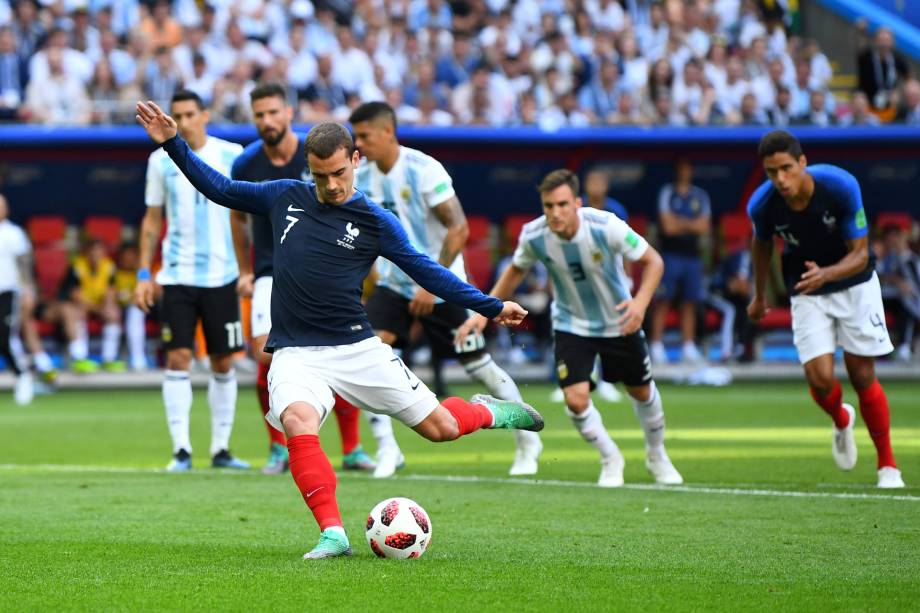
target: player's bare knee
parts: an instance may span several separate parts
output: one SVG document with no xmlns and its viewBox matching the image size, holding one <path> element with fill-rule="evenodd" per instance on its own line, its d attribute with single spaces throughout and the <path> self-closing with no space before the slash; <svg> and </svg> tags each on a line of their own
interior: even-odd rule
<svg viewBox="0 0 920 613">
<path fill-rule="evenodd" d="M 874 359 L 870 357 L 855 356 L 847 354 L 845 358 L 846 365 L 849 378 L 852 385 L 856 390 L 862 390 L 870 387 L 876 378 L 874 366 Z"/>
<path fill-rule="evenodd" d="M 318 434 L 321 421 L 318 411 L 312 406 L 306 403 L 301 402 L 297 402 L 292 404 L 281 413 L 280 420 L 286 434 L 289 438 L 295 436 L 307 434 Z"/>
<path fill-rule="evenodd" d="M 423 437 L 433 442 L 445 442 L 453 440 L 460 437 L 460 430 L 455 418 L 445 409 L 439 408 L 427 417 L 413 429 Z"/>
<path fill-rule="evenodd" d="M 188 370 L 190 367 L 192 357 L 192 353 L 190 349 L 172 349 L 167 352 L 166 361 L 166 368 L 170 370 Z"/>
<path fill-rule="evenodd" d="M 651 386 L 649 383 L 644 385 L 635 387 L 629 386 L 626 387 L 628 394 L 634 399 L 640 402 L 647 402 L 651 396 Z"/>
<path fill-rule="evenodd" d="M 586 411 L 590 404 L 590 393 L 587 389 L 583 390 L 569 388 L 565 388 L 564 391 L 566 407 L 575 414 L 580 414 Z"/>
<path fill-rule="evenodd" d="M 233 354 L 211 354 L 210 356 L 211 368 L 213 372 L 223 374 L 229 372 L 233 365 Z"/>
</svg>

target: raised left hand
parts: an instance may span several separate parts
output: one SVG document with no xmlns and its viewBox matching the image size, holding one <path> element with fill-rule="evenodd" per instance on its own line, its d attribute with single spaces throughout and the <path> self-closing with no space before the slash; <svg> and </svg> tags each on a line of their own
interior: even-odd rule
<svg viewBox="0 0 920 613">
<path fill-rule="evenodd" d="M 167 114 L 163 112 L 157 104 L 152 101 L 144 102 L 138 101 L 136 105 L 136 119 L 141 126 L 146 130 L 148 135 L 155 143 L 160 144 L 176 136 L 178 130 L 176 122 Z"/>
<path fill-rule="evenodd" d="M 801 275 L 801 279 L 795 286 L 795 290 L 803 294 L 808 294 L 819 289 L 829 281 L 826 270 L 820 267 L 813 261 L 805 261 L 806 271 Z"/>
</svg>

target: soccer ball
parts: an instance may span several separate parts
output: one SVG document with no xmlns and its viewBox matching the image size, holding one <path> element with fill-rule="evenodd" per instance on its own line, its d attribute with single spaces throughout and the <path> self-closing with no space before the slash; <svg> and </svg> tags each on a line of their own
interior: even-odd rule
<svg viewBox="0 0 920 613">
<path fill-rule="evenodd" d="M 366 526 L 366 534 L 370 547 L 378 557 L 403 559 L 420 557 L 427 549 L 431 540 L 432 526 L 428 514 L 419 504 L 408 498 L 396 497 L 384 500 L 376 505 L 369 514 Z"/>
</svg>

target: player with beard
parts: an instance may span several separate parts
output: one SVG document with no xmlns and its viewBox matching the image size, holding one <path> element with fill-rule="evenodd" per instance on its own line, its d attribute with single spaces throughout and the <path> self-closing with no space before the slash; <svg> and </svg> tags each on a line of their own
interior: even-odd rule
<svg viewBox="0 0 920 613">
<path fill-rule="evenodd" d="M 231 177 L 236 180 L 259 182 L 281 179 L 309 180 L 309 170 L 302 154 L 305 137 L 292 131 L 293 108 L 287 102 L 286 92 L 280 84 L 268 83 L 253 89 L 250 95 L 253 117 L 260 139 L 250 144 L 236 160 L 231 170 Z M 271 325 L 272 261 L 274 249 L 271 222 L 267 217 L 233 210 L 232 215 L 244 225 L 251 223 L 251 236 L 241 233 L 235 235 L 235 247 L 241 270 L 239 289 L 241 295 L 252 296 L 251 329 L 253 355 L 259 365 L 256 390 L 263 415 L 269 412 L 268 375 L 272 354 L 264 351 Z M 335 407 L 343 448 L 343 470 L 374 470 L 375 464 L 361 446 L 359 436 L 359 410 L 337 396 Z M 266 422 L 270 444 L 269 459 L 261 471 L 265 474 L 279 474 L 288 470 L 289 458 L 284 434 Z"/>
</svg>

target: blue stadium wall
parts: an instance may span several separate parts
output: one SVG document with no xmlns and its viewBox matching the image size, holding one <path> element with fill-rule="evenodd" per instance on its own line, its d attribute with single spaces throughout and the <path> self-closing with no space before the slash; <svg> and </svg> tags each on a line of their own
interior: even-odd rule
<svg viewBox="0 0 920 613">
<path fill-rule="evenodd" d="M 696 165 L 696 183 L 710 192 L 715 214 L 742 208 L 747 197 L 764 178 L 755 150 L 765 128 L 697 129 L 599 128 L 548 133 L 528 128 L 494 129 L 472 128 L 405 128 L 400 131 L 401 142 L 439 158 L 454 178 L 456 189 L 468 213 L 486 215 L 497 221 L 513 213 L 539 214 L 539 203 L 534 188 L 544 173 L 561 166 L 583 173 L 596 165 L 609 169 L 614 177 L 612 195 L 622 201 L 631 214 L 655 215 L 658 188 L 670 180 L 675 159 L 688 155 Z M 88 215 L 116 215 L 136 224 L 144 213 L 143 195 L 146 160 L 153 147 L 139 128 L 46 128 L 31 126 L 0 127 L 0 187 L 13 204 L 13 219 L 20 222 L 34 214 L 59 214 L 78 224 Z M 920 212 L 920 129 L 899 127 L 835 129 L 805 128 L 796 130 L 811 163 L 834 163 L 847 169 L 860 180 L 870 218 L 882 211 Z M 209 131 L 216 136 L 245 144 L 257 136 L 252 128 L 241 126 L 215 126 Z"/>
</svg>

